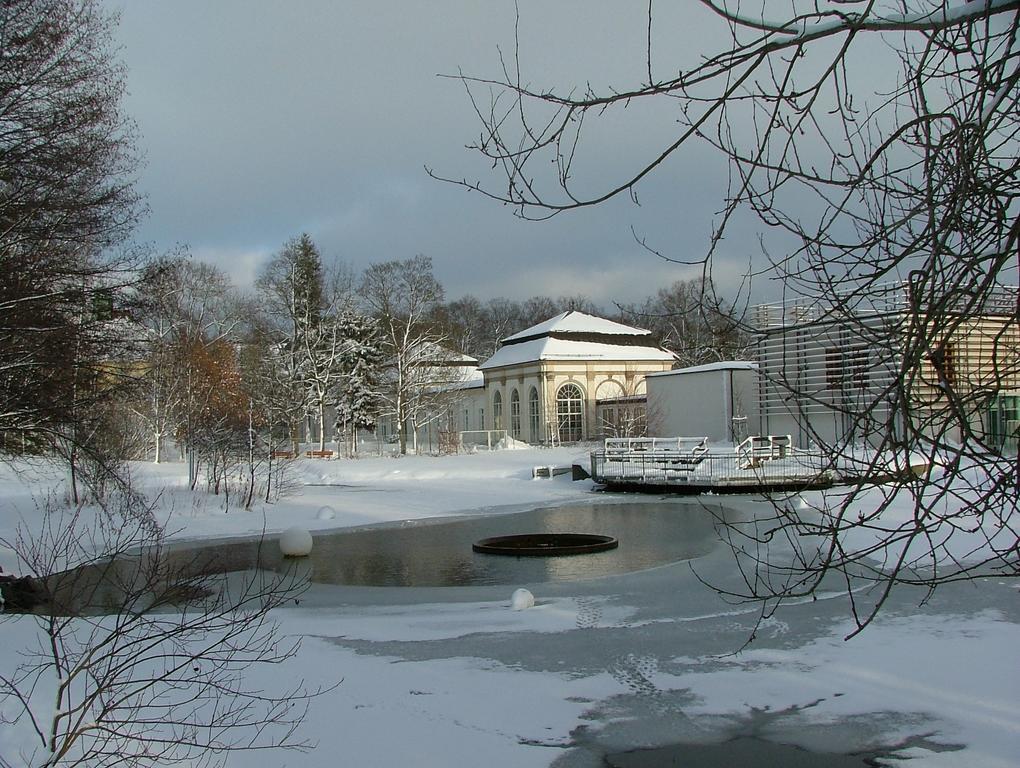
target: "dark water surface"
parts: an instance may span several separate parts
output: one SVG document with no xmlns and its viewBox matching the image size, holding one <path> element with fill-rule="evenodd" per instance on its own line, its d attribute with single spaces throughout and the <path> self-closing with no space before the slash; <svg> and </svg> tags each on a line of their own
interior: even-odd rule
<svg viewBox="0 0 1020 768">
<path fill-rule="evenodd" d="M 791 745 L 778 744 L 755 738 L 740 737 L 721 744 L 703 745 L 689 744 L 639 750 L 606 756 L 606 764 L 614 768 L 666 768 L 670 766 L 689 768 L 867 768 L 877 766 L 871 755 L 853 755 L 813 752 Z"/>
<path fill-rule="evenodd" d="M 295 560 L 281 557 L 274 537 L 258 547 L 253 542 L 228 542 L 201 548 L 202 553 L 226 571 L 254 567 L 280 571 L 296 568 L 315 583 L 361 586 L 390 586 L 423 587 L 491 585 L 561 582 L 626 573 L 703 556 L 718 544 L 712 513 L 696 501 L 580 504 L 508 514 L 491 514 L 443 521 L 427 520 L 368 528 L 315 534 L 312 556 Z M 518 557 L 474 553 L 471 545 L 482 538 L 512 534 L 570 532 L 608 535 L 619 539 L 618 549 L 583 555 L 544 557 Z"/>
<path fill-rule="evenodd" d="M 717 541 L 712 515 L 697 503 L 660 503 L 576 505 L 511 514 L 491 515 L 445 522 L 418 522 L 399 527 L 379 528 L 314 536 L 314 550 L 309 559 L 311 581 L 323 583 L 371 586 L 456 586 L 559 582 L 625 573 L 677 561 L 697 558 L 708 553 Z M 518 557 L 473 553 L 471 545 L 482 538 L 512 534 L 569 532 L 608 535 L 620 540 L 615 550 L 581 555 L 545 557 Z"/>
<path fill-rule="evenodd" d="M 492 512 L 475 516 L 412 521 L 314 534 L 312 555 L 302 558 L 284 558 L 279 550 L 277 533 L 261 538 L 182 543 L 166 551 L 143 551 L 52 576 L 50 589 L 57 612 L 103 612 L 116 609 L 128 592 L 165 590 L 170 583 L 184 585 L 197 578 L 235 572 L 272 571 L 283 574 L 286 582 L 379 587 L 435 587 L 516 585 L 574 581 L 628 573 L 701 557 L 720 544 L 714 525 L 716 516 L 734 514 L 718 506 L 709 509 L 695 500 L 579 504 L 514 513 Z M 567 556 L 523 557 L 475 553 L 471 546 L 482 538 L 528 533 L 574 533 L 597 534 L 618 538 L 619 547 L 608 551 Z"/>
</svg>

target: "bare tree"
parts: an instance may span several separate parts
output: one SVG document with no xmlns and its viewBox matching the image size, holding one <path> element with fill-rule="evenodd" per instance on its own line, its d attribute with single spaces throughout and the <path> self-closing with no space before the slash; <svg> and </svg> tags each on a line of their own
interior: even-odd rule
<svg viewBox="0 0 1020 768">
<path fill-rule="evenodd" d="M 449 361 L 450 350 L 444 348 L 447 338 L 430 323 L 430 318 L 443 296 L 443 288 L 433 275 L 431 258 L 419 255 L 411 259 L 373 264 L 363 274 L 359 292 L 368 310 L 378 321 L 384 341 L 384 349 L 389 358 L 389 379 L 382 388 L 381 398 L 398 425 L 400 453 L 407 453 L 408 430 L 421 416 L 429 411 L 430 398 L 447 382 L 437 382 L 434 373 L 437 367 Z"/>
<path fill-rule="evenodd" d="M 229 495 L 228 472 L 235 456 L 239 453 L 247 423 L 247 399 L 243 391 L 235 354 L 231 345 L 221 340 L 210 340 L 197 336 L 182 344 L 179 350 L 185 375 L 187 397 L 181 408 L 180 431 L 181 442 L 188 447 L 191 487 L 194 488 L 204 465 L 207 486 L 217 496 L 222 490 Z"/>
<path fill-rule="evenodd" d="M 763 264 L 755 274 L 778 278 L 792 304 L 781 321 L 764 309 L 755 328 L 766 358 L 780 361 L 765 372 L 767 396 L 788 403 L 814 442 L 844 463 L 864 457 L 851 471 L 867 484 L 830 497 L 818 511 L 777 505 L 774 518 L 733 534 L 734 550 L 748 575 L 745 597 L 763 599 L 768 610 L 786 598 L 813 594 L 829 574 L 842 577 L 859 628 L 868 625 L 896 583 L 932 587 L 990 570 L 1016 578 L 1020 573 L 1016 517 L 1018 480 L 1015 436 L 996 434 L 993 423 L 1017 424 L 1016 401 L 1007 396 L 1020 385 L 1017 291 L 1001 285 L 1016 282 L 1020 265 L 1020 136 L 1020 3 L 1015 0 L 944 0 L 883 4 L 867 0 L 838 0 L 804 5 L 703 0 L 687 9 L 693 23 L 717 23 L 702 37 L 726 42 L 688 63 L 651 49 L 656 35 L 654 5 L 649 3 L 643 81 L 598 92 L 590 86 L 561 93 L 530 85 L 515 54 L 497 80 L 462 77 L 483 126 L 475 148 L 502 172 L 499 183 L 457 182 L 510 205 L 524 218 L 542 218 L 630 195 L 669 158 L 712 147 L 729 163 L 728 185 L 703 264 L 707 286 L 719 244 L 737 217 L 749 211 L 760 220 Z M 620 176 L 596 187 L 580 165 L 601 155 L 583 152 L 591 130 L 639 102 L 657 102 L 676 127 L 668 139 Z M 813 382 L 797 337 L 822 348 Z M 836 431 L 818 429 L 809 416 L 823 407 Z M 972 548 L 961 541 L 971 532 L 982 540 Z"/>
<path fill-rule="evenodd" d="M 212 765 L 230 751 L 306 747 L 295 732 L 314 692 L 297 681 L 290 689 L 272 693 L 245 681 L 252 668 L 284 663 L 298 651 L 297 641 L 282 639 L 270 611 L 301 594 L 302 582 L 290 576 L 260 573 L 237 579 L 204 575 L 223 566 L 170 550 L 141 496 L 121 495 L 92 523 L 86 522 L 81 506 L 70 516 L 50 501 L 41 534 L 3 543 L 17 552 L 35 603 L 29 615 L 4 614 L 3 621 L 29 622 L 36 626 L 39 643 L 23 650 L 14 671 L 0 678 L 4 728 L 20 727 L 34 736 L 17 754 L 0 754 L 0 765 L 77 766 Z"/>
<path fill-rule="evenodd" d="M 469 295 L 454 301 L 437 306 L 430 319 L 435 328 L 448 338 L 452 347 L 481 361 L 485 360 L 499 349 L 502 339 L 568 310 L 576 310 L 599 316 L 604 312 L 587 297 L 582 295 L 553 297 L 535 296 L 523 301 L 518 301 L 500 297 L 491 299 L 483 304 L 475 297 Z"/>
<path fill-rule="evenodd" d="M 753 353 L 750 335 L 743 326 L 740 314 L 722 302 L 706 302 L 704 297 L 715 295 L 715 288 L 706 288 L 702 279 L 683 281 L 677 281 L 667 288 L 663 288 L 639 305 L 620 305 L 619 309 L 623 319 L 654 331 L 656 342 L 674 352 L 681 366 L 692 366 L 728 360 L 745 359 Z"/>
<path fill-rule="evenodd" d="M 492 300 L 485 305 L 474 295 L 466 295 L 456 300 L 437 305 L 430 317 L 430 323 L 448 339 L 453 347 L 480 360 L 487 358 L 494 352 L 499 338 L 490 332 L 490 308 L 494 302 L 507 300 Z"/>
<path fill-rule="evenodd" d="M 257 282 L 270 319 L 277 332 L 277 358 L 294 392 L 294 399 L 302 402 L 303 410 L 314 416 L 318 429 L 319 451 L 325 448 L 327 423 L 326 410 L 343 375 L 342 354 L 346 341 L 337 317 L 353 306 L 352 275 L 341 264 L 325 271 L 317 246 L 306 233 L 286 244 L 279 254 L 267 265 Z M 299 418 L 295 412 L 291 420 Z"/>
<path fill-rule="evenodd" d="M 301 401 L 297 398 L 285 364 L 281 359 L 281 350 L 277 333 L 259 312 L 253 306 L 248 314 L 251 320 L 239 356 L 243 388 L 247 396 L 250 415 L 259 414 L 258 419 L 249 418 L 248 448 L 249 486 L 246 507 L 250 506 L 255 489 L 255 476 L 258 464 L 264 464 L 265 479 L 262 496 L 267 503 L 280 494 L 284 457 L 297 455 L 290 449 L 294 413 L 301 409 Z M 256 443 L 264 450 L 256 452 Z M 285 444 L 289 449 L 280 449 Z"/>
<path fill-rule="evenodd" d="M 374 336 L 374 328 L 363 323 L 369 318 L 363 318 L 347 306 L 338 310 L 334 309 L 304 334 L 302 375 L 308 394 L 308 401 L 316 416 L 319 430 L 319 451 L 325 451 L 327 421 L 327 408 L 342 402 L 352 403 L 352 398 L 343 394 L 362 398 L 369 394 L 366 388 L 372 378 L 369 368 L 377 365 L 377 360 L 367 349 Z M 358 382 L 351 380 L 357 370 Z M 360 390 L 359 395 L 354 395 L 355 388 Z"/>
<path fill-rule="evenodd" d="M 150 435 L 154 463 L 161 462 L 165 440 L 179 430 L 177 420 L 185 411 L 185 403 L 188 398 L 186 356 L 181 354 L 181 347 L 199 337 L 210 342 L 229 338 L 238 324 L 237 304 L 226 276 L 214 267 L 190 260 L 183 254 L 153 261 L 147 265 L 135 290 L 137 306 L 133 317 L 141 328 L 136 346 L 141 367 L 140 380 L 132 410 L 144 423 Z"/>
<path fill-rule="evenodd" d="M 512 301 L 501 297 L 488 300 L 485 306 L 488 333 L 486 339 L 487 343 L 484 356 L 479 359 L 483 360 L 496 352 L 500 346 L 503 339 L 534 324 L 554 315 L 554 312 L 532 322 L 536 315 L 542 309 L 536 309 L 535 304 L 540 303 L 540 299 L 536 298 L 523 302 Z"/>
<path fill-rule="evenodd" d="M 95 0 L 11 0 L 0 4 L 0 271 L 4 276 L 0 283 L 0 434 L 6 451 L 19 447 L 44 451 L 54 438 L 75 441 L 92 430 L 74 430 L 75 417 L 89 412 L 86 395 L 98 391 L 88 383 L 100 376 L 106 338 L 94 308 L 106 304 L 111 292 L 126 281 L 131 258 L 107 255 L 128 235 L 140 211 L 130 176 L 136 164 L 132 149 L 132 127 L 120 111 L 124 77 L 111 48 L 111 19 Z M 63 368 L 73 359 L 77 376 L 67 377 Z"/>
</svg>

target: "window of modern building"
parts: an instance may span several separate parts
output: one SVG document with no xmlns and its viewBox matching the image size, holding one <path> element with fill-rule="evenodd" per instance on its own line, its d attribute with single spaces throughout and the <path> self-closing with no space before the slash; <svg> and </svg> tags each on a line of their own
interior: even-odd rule
<svg viewBox="0 0 1020 768">
<path fill-rule="evenodd" d="M 1020 438 L 1020 396 L 1014 395 L 1001 395 L 992 399 L 988 415 L 988 437 L 993 446 L 1005 451 L 1003 455 L 1015 454 Z"/>
<path fill-rule="evenodd" d="M 953 344 L 949 343 L 944 343 L 941 348 L 938 348 L 932 352 L 931 357 L 932 363 L 935 368 L 941 383 L 944 378 L 944 383 L 954 387 L 958 384 L 957 375 L 957 351 Z"/>
<path fill-rule="evenodd" d="M 869 349 L 865 346 L 855 346 L 846 350 L 846 374 L 852 387 L 860 390 L 867 389 L 869 385 Z"/>
<path fill-rule="evenodd" d="M 867 389 L 869 382 L 869 351 L 867 347 L 858 345 L 845 347 L 841 349 L 831 348 L 825 350 L 825 366 L 826 388 L 834 390 Z"/>
<path fill-rule="evenodd" d="M 521 435 L 521 424 L 520 401 L 518 390 L 516 388 L 511 392 L 510 405 L 510 428 L 511 436 L 515 439 L 519 439 Z"/>
<path fill-rule="evenodd" d="M 583 422 L 584 396 L 582 391 L 576 384 L 568 383 L 561 386 L 557 392 L 556 402 L 557 412 L 558 435 L 561 442 L 575 442 L 581 440 L 583 436 Z"/>
<path fill-rule="evenodd" d="M 837 390 L 842 389 L 844 380 L 844 361 L 842 351 L 837 348 L 829 348 L 825 350 L 825 367 L 826 389 Z"/>
</svg>

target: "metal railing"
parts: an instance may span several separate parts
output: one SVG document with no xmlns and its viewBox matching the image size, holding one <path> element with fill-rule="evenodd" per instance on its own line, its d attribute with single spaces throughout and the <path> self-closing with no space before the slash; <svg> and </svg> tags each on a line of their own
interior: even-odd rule
<svg viewBox="0 0 1020 768">
<path fill-rule="evenodd" d="M 604 442 L 604 449 L 607 454 L 618 454 L 631 452 L 640 453 L 646 452 L 661 453 L 673 453 L 692 454 L 703 453 L 707 451 L 708 437 L 674 437 L 672 438 L 606 438 Z"/>
<path fill-rule="evenodd" d="M 591 454 L 592 479 L 597 483 L 609 485 L 685 486 L 698 489 L 757 488 L 802 485 L 828 485 L 838 479 L 831 458 L 819 451 L 799 450 L 784 446 L 782 451 L 774 450 L 777 446 L 770 444 L 769 453 L 744 450 L 731 452 L 690 452 L 597 450 Z"/>
<path fill-rule="evenodd" d="M 488 450 L 493 450 L 499 448 L 500 444 L 504 442 L 507 436 L 507 430 L 503 429 L 495 430 L 472 430 L 459 432 L 459 443 L 461 451 Z"/>
<path fill-rule="evenodd" d="M 792 298 L 784 301 L 759 304 L 753 308 L 753 321 L 758 330 L 818 323 L 822 321 L 838 321 L 847 317 L 863 317 L 905 312 L 911 307 L 911 289 L 908 281 L 893 281 L 884 283 L 861 285 L 823 297 L 813 296 Z M 1019 287 L 1006 285 L 992 286 L 977 302 L 972 294 L 947 295 L 940 297 L 948 311 L 965 311 L 995 316 L 1011 316 L 1017 311 Z M 920 296 L 919 301 L 922 308 L 928 299 Z"/>
</svg>

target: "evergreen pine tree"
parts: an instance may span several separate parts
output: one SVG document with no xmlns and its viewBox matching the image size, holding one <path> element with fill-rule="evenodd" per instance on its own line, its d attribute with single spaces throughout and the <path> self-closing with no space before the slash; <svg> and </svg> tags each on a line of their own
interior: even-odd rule
<svg viewBox="0 0 1020 768">
<path fill-rule="evenodd" d="M 281 371 L 279 377 L 288 391 L 285 399 L 291 408 L 291 430 L 295 428 L 305 414 L 316 412 L 319 399 L 315 395 L 315 383 L 320 380 L 321 364 L 319 352 L 324 342 L 324 320 L 327 301 L 321 256 L 310 236 L 306 233 L 289 241 L 266 267 L 258 281 L 258 287 L 277 336 L 277 356 Z"/>
<path fill-rule="evenodd" d="M 378 379 L 383 356 L 381 339 L 375 320 L 351 310 L 343 310 L 338 317 L 338 325 L 345 339 L 341 363 L 344 374 L 335 394 L 336 431 L 346 437 L 352 453 L 356 450 L 356 436 L 359 429 L 373 428 L 379 412 L 378 391 Z"/>
</svg>

